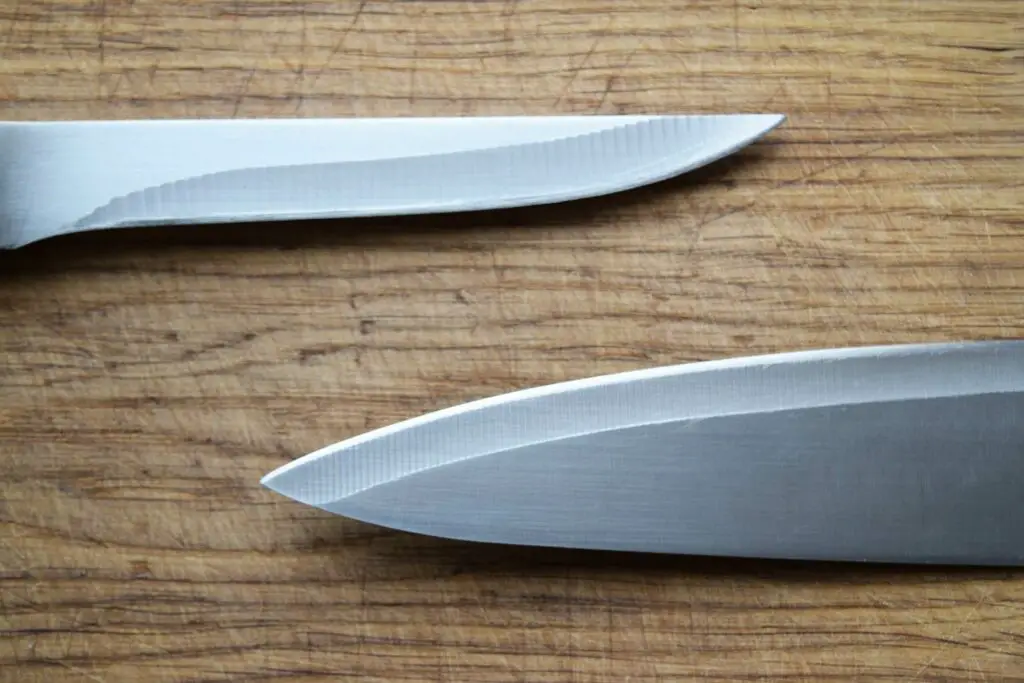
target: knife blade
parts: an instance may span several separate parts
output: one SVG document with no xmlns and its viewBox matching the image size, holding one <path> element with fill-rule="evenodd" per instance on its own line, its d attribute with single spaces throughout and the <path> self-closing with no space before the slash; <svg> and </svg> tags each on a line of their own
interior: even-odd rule
<svg viewBox="0 0 1024 683">
<path fill-rule="evenodd" d="M 615 374 L 525 389 L 440 410 L 330 445 L 282 466 L 262 478 L 262 485 L 298 502 L 361 521 L 414 533 L 475 542 L 604 550 L 786 559 L 993 565 L 1024 565 L 1024 341 L 902 345 L 794 352 L 707 361 Z"/>
<path fill-rule="evenodd" d="M 780 124 L 785 117 L 776 114 L 663 116 L 654 115 L 388 118 L 0 122 L 0 247 L 13 248 L 68 232 L 138 226 L 374 216 L 481 210 L 560 202 L 626 190 L 684 173 L 738 151 Z"/>
</svg>

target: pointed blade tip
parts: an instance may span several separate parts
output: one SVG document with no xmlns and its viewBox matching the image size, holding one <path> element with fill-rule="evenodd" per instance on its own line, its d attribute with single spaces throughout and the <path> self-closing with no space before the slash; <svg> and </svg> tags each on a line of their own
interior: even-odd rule
<svg viewBox="0 0 1024 683">
<path fill-rule="evenodd" d="M 785 114 L 775 113 L 766 113 L 762 114 L 742 114 L 738 115 L 743 120 L 748 122 L 755 131 L 754 134 L 755 137 L 763 135 L 769 132 L 782 124 L 786 119 Z"/>
<path fill-rule="evenodd" d="M 357 444 L 368 440 L 373 441 L 372 435 L 364 435 L 345 442 L 331 444 L 286 463 L 263 475 L 259 480 L 261 485 L 293 501 L 316 507 L 336 503 L 367 485 L 365 469 L 340 456 L 358 451 Z"/>
<path fill-rule="evenodd" d="M 750 132 L 749 137 L 755 138 L 764 135 L 782 124 L 786 119 L 785 114 L 775 113 L 752 114 L 737 114 L 733 118 L 750 127 Z"/>
<path fill-rule="evenodd" d="M 301 494 L 301 475 L 299 471 L 303 469 L 309 457 L 308 455 L 291 461 L 282 465 L 263 475 L 259 481 L 262 486 L 281 495 L 296 501 L 309 504 Z"/>
<path fill-rule="evenodd" d="M 290 497 L 286 492 L 282 491 L 279 485 L 280 475 L 282 468 L 279 467 L 263 475 L 259 481 L 260 485 L 276 493 Z"/>
</svg>

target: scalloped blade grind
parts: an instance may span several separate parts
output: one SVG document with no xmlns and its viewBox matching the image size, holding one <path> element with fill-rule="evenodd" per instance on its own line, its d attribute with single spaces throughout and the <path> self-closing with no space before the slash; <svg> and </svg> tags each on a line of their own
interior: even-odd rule
<svg viewBox="0 0 1024 683">
<path fill-rule="evenodd" d="M 438 411 L 328 446 L 285 465 L 262 478 L 263 485 L 297 501 L 358 520 L 414 533 L 488 543 L 626 551 L 815 560 L 996 565 L 1024 565 L 1024 341 L 891 346 L 800 352 L 703 362 L 592 378 L 519 391 Z"/>
<path fill-rule="evenodd" d="M 627 190 L 684 173 L 724 157 L 757 140 L 784 120 L 779 114 L 675 116 L 584 116 L 219 120 L 0 123 L 0 148 L 5 156 L 0 171 L 0 247 L 18 247 L 63 233 L 138 226 L 377 216 L 495 209 L 569 201 Z"/>
</svg>

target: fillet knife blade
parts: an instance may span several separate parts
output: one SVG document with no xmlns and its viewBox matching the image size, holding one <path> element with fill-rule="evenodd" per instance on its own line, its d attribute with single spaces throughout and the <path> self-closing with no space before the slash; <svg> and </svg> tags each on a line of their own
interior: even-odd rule
<svg viewBox="0 0 1024 683">
<path fill-rule="evenodd" d="M 396 215 L 493 209 L 568 201 L 631 189 L 690 171 L 737 151 L 779 125 L 785 117 L 774 114 L 733 114 L 729 115 L 503 116 L 480 117 L 0 122 L 0 248 L 14 248 L 64 233 L 159 224 L 189 224 Z"/>
<path fill-rule="evenodd" d="M 595 377 L 517 391 L 440 410 L 330 445 L 289 463 L 264 476 L 261 484 L 296 501 L 375 525 L 444 538 L 517 545 L 701 555 L 860 562 L 1023 565 L 1024 556 L 1024 340 L 900 345 L 792 352 L 707 361 Z"/>
</svg>

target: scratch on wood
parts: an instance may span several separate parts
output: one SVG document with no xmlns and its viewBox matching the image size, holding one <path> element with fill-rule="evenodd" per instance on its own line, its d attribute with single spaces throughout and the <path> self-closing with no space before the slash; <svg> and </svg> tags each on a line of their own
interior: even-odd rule
<svg viewBox="0 0 1024 683">
<path fill-rule="evenodd" d="M 582 71 L 586 68 L 600 43 L 604 37 L 603 31 L 595 35 L 587 51 L 577 65 L 573 68 L 570 76 L 560 94 L 553 104 L 553 108 L 557 109 L 567 96 L 579 77 Z"/>
<path fill-rule="evenodd" d="M 314 89 L 319 80 L 327 69 L 329 69 L 336 56 L 344 50 L 352 33 L 356 30 L 359 22 L 363 16 L 365 10 L 369 0 L 360 0 L 356 7 L 351 19 L 347 26 L 342 30 L 334 45 L 321 65 L 315 72 L 312 80 L 309 85 L 310 90 Z"/>
</svg>

